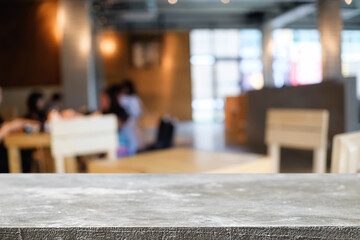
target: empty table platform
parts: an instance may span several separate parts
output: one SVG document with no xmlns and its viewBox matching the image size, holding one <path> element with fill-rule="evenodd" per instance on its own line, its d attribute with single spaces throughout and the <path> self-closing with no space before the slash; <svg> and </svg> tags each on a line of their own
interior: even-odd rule
<svg viewBox="0 0 360 240">
<path fill-rule="evenodd" d="M 279 175 L 195 174 L 156 174 L 60 175 L 45 175 L 0 175 L 0 239 L 207 239 L 360 239 L 360 175 Z"/>
</svg>

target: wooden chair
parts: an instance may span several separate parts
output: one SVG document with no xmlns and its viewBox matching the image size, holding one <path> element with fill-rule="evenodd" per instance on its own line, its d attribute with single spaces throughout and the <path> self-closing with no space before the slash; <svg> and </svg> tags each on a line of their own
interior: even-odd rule
<svg viewBox="0 0 360 240">
<path fill-rule="evenodd" d="M 334 137 L 333 142 L 332 154 L 331 169 L 331 173 L 357 173 L 360 168 L 359 166 L 360 158 L 360 131 L 357 132 L 340 134 L 339 134 Z"/>
<path fill-rule="evenodd" d="M 329 114 L 327 110 L 315 110 L 303 109 L 299 110 L 287 109 L 271 109 L 267 112 L 266 127 L 266 133 L 265 140 L 268 147 L 268 154 L 273 162 L 273 169 L 274 173 L 279 173 L 280 169 L 280 148 L 285 147 L 308 150 L 314 150 L 313 172 L 318 173 L 326 173 L 326 159 L 327 141 Z"/>
<path fill-rule="evenodd" d="M 109 159 L 116 159 L 116 152 L 118 144 L 117 124 L 117 120 L 116 116 L 111 115 L 99 116 L 81 117 L 70 119 L 57 119 L 52 121 L 50 126 L 51 136 L 51 144 L 52 154 L 55 160 L 55 168 L 57 173 L 65 173 L 65 158 L 69 158 L 68 165 L 69 163 L 70 172 L 76 172 L 76 164 L 75 157 L 78 156 L 103 153 L 107 153 Z"/>
<path fill-rule="evenodd" d="M 246 135 L 247 115 L 246 95 L 243 95 L 235 97 L 227 97 L 225 105 L 225 135 L 226 143 L 233 144 L 245 144 L 247 136 Z"/>
</svg>

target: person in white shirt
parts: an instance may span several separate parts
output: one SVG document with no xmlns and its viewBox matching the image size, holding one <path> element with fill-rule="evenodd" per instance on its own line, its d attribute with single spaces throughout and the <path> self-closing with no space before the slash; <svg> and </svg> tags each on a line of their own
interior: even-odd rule
<svg viewBox="0 0 360 240">
<path fill-rule="evenodd" d="M 139 124 L 138 123 L 138 119 L 142 116 L 143 112 L 143 105 L 141 100 L 137 94 L 135 88 L 135 87 L 131 80 L 127 79 L 122 83 L 121 87 L 121 91 L 119 99 L 120 106 L 121 105 L 129 115 L 129 119 L 127 123 L 127 124 L 133 133 L 136 137 L 137 141 L 137 151 L 142 150 L 146 147 L 145 146 L 142 136 Z"/>
<path fill-rule="evenodd" d="M 132 118 L 137 119 L 141 116 L 143 112 L 142 108 L 142 104 L 141 100 L 137 94 L 135 88 L 133 84 L 130 80 L 127 80 L 122 84 L 121 89 L 121 93 L 119 101 L 122 106 L 127 112 L 130 116 Z"/>
</svg>

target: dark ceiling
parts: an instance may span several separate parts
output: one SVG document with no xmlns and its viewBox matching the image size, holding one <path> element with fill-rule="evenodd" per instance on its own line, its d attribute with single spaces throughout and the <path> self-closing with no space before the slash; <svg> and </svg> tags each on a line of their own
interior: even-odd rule
<svg viewBox="0 0 360 240">
<path fill-rule="evenodd" d="M 259 28 L 268 23 L 274 23 L 276 27 L 309 28 L 316 28 L 317 24 L 316 0 L 304 0 L 300 1 L 290 0 L 230 0 L 229 4 L 225 4 L 220 0 L 177 0 L 177 4 L 169 4 L 167 0 L 92 0 L 91 10 L 96 28 L 106 29 L 108 28 L 120 30 L 151 30 L 174 29 L 213 28 Z M 342 11 L 345 29 L 360 29 L 360 0 L 353 0 L 351 5 L 346 5 L 344 1 L 342 3 Z"/>
</svg>

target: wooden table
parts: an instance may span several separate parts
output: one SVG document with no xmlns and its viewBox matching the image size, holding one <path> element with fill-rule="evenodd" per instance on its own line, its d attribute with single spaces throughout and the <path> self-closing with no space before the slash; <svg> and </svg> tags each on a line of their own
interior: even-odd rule
<svg viewBox="0 0 360 240">
<path fill-rule="evenodd" d="M 22 149 L 46 148 L 49 148 L 51 144 L 50 135 L 47 133 L 32 134 L 20 133 L 16 133 L 8 135 L 5 139 L 4 143 L 8 150 L 8 155 L 9 169 L 10 173 L 22 173 L 22 167 L 20 151 Z"/>
<path fill-rule="evenodd" d="M 271 173 L 271 161 L 257 154 L 245 153 L 229 153 L 202 151 L 184 148 L 174 148 L 176 149 L 163 150 L 140 154 L 132 157 L 123 158 L 116 161 L 100 160 L 89 161 L 87 164 L 87 169 L 89 173 Z"/>
</svg>

